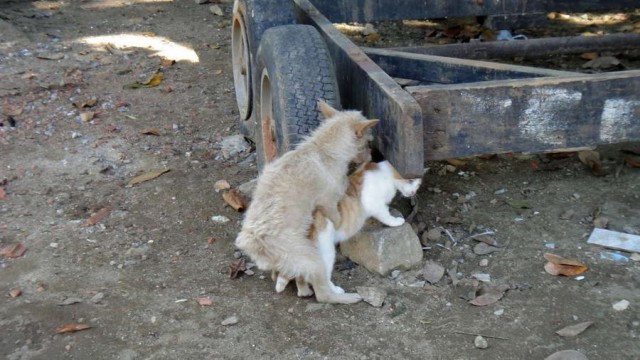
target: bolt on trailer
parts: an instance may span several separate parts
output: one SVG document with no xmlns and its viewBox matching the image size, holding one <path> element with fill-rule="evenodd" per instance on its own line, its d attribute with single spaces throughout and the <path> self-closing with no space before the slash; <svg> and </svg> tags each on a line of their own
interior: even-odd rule
<svg viewBox="0 0 640 360">
<path fill-rule="evenodd" d="M 501 30 L 516 24 L 538 21 L 552 11 L 577 12 L 640 9 L 640 1 L 627 0 L 551 1 L 499 0 L 235 0 L 232 24 L 232 54 L 234 81 L 242 131 L 256 142 L 257 160 L 260 167 L 290 149 L 320 122 L 316 102 L 322 98 L 332 106 L 362 110 L 367 117 L 381 120 L 375 131 L 374 147 L 405 176 L 421 175 L 426 161 L 507 152 L 543 152 L 576 149 L 601 144 L 640 140 L 640 69 L 591 74 L 515 65 L 485 60 L 510 57 L 531 57 L 640 49 L 640 34 L 632 32 L 590 36 L 575 36 L 382 49 L 359 47 L 334 27 L 335 23 L 359 23 L 394 20 L 455 18 L 473 16 L 482 17 Z M 401 87 L 394 79 L 412 79 L 418 85 Z"/>
</svg>

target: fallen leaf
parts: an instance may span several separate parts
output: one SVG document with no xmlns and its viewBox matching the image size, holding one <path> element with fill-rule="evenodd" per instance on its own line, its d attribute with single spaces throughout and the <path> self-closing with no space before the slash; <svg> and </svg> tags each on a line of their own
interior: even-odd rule
<svg viewBox="0 0 640 360">
<path fill-rule="evenodd" d="M 80 110 L 86 107 L 92 107 L 97 104 L 98 99 L 94 97 L 94 98 L 89 99 L 84 101 L 78 102 L 73 102 L 72 105 L 78 109 L 80 109 Z"/>
<path fill-rule="evenodd" d="M 77 323 L 79 324 L 68 324 L 62 325 L 57 328 L 56 329 L 56 333 L 60 334 L 63 333 L 70 333 L 88 329 L 92 327 L 91 326 L 87 324 Z"/>
<path fill-rule="evenodd" d="M 532 208 L 528 201 L 519 199 L 509 199 L 505 201 L 512 207 L 516 209 L 528 209 Z"/>
<path fill-rule="evenodd" d="M 10 245 L 3 247 L 5 248 L 0 249 L 0 255 L 10 258 L 16 258 L 21 256 L 26 252 L 27 248 L 23 245 L 21 243 L 17 243 L 15 244 Z"/>
<path fill-rule="evenodd" d="M 152 171 L 135 177 L 129 181 L 127 185 L 129 186 L 133 186 L 138 184 L 144 182 L 154 179 L 171 170 L 169 169 L 161 169 L 163 170 Z"/>
<path fill-rule="evenodd" d="M 145 135 L 149 135 L 160 136 L 160 133 L 158 129 L 152 128 L 150 129 L 143 129 L 140 133 L 140 134 Z"/>
<path fill-rule="evenodd" d="M 433 261 L 428 260 L 423 268 L 422 273 L 424 280 L 432 284 L 437 283 L 443 276 L 446 270 L 441 265 Z"/>
<path fill-rule="evenodd" d="M 222 74 L 223 71 L 220 69 L 218 69 L 214 71 L 214 74 L 218 75 Z"/>
<path fill-rule="evenodd" d="M 640 168 L 640 161 L 635 160 L 631 155 L 627 155 L 626 157 L 625 155 L 624 161 L 627 166 L 634 168 Z"/>
<path fill-rule="evenodd" d="M 583 267 L 568 265 L 556 264 L 549 262 L 547 262 L 544 267 L 545 271 L 550 274 L 556 276 L 560 275 L 569 276 L 575 276 L 580 274 L 587 270 L 587 268 Z"/>
<path fill-rule="evenodd" d="M 22 291 L 18 288 L 11 290 L 9 294 L 12 298 L 15 298 L 21 295 L 22 293 Z"/>
<path fill-rule="evenodd" d="M 163 75 L 162 71 L 157 71 L 156 73 L 152 75 L 149 79 L 144 82 L 136 82 L 125 85 L 125 87 L 132 88 L 145 88 L 158 86 L 162 81 L 163 79 Z"/>
<path fill-rule="evenodd" d="M 45 291 L 46 290 L 44 284 L 41 282 L 37 282 L 36 287 L 36 292 L 40 293 Z"/>
<path fill-rule="evenodd" d="M 376 33 L 373 33 L 366 36 L 365 35 L 365 40 L 368 42 L 374 42 L 380 39 L 380 34 Z"/>
<path fill-rule="evenodd" d="M 458 159 L 447 159 L 446 161 L 450 164 L 457 167 L 462 167 L 466 165 L 466 162 L 462 160 Z"/>
<path fill-rule="evenodd" d="M 481 288 L 476 292 L 477 296 L 472 300 L 468 302 L 471 304 L 477 306 L 484 306 L 492 304 L 496 302 L 501 299 L 504 295 L 505 291 L 499 288 L 491 287 L 486 288 Z"/>
<path fill-rule="evenodd" d="M 61 306 L 66 306 L 78 303 L 81 303 L 83 300 L 79 298 L 74 297 L 70 297 L 61 302 L 56 305 Z"/>
<path fill-rule="evenodd" d="M 601 176 L 605 175 L 600 158 L 598 151 L 586 150 L 578 152 L 578 157 L 581 162 L 591 169 L 592 173 L 597 176 Z"/>
<path fill-rule="evenodd" d="M 86 122 L 88 122 L 94 118 L 95 114 L 95 112 L 89 111 L 88 112 L 84 112 L 80 113 L 80 117 L 81 121 Z"/>
<path fill-rule="evenodd" d="M 240 191 L 236 189 L 231 190 L 226 192 L 222 194 L 224 201 L 234 209 L 239 212 L 244 211 L 247 207 L 247 201 Z"/>
<path fill-rule="evenodd" d="M 35 55 L 37 56 L 36 57 L 40 59 L 51 60 L 59 60 L 64 58 L 64 54 L 58 53 L 39 53 Z"/>
<path fill-rule="evenodd" d="M 584 322 L 577 324 L 565 327 L 561 329 L 556 331 L 556 335 L 557 334 L 564 337 L 571 337 L 576 336 L 580 334 L 593 324 L 593 322 L 591 321 L 586 321 L 588 322 Z"/>
<path fill-rule="evenodd" d="M 615 57 L 611 56 L 602 56 L 589 61 L 581 66 L 582 68 L 589 69 L 602 70 L 615 68 L 620 67 L 624 67 L 620 60 Z"/>
<path fill-rule="evenodd" d="M 232 280 L 233 279 L 237 278 L 239 274 L 244 272 L 247 268 L 246 267 L 246 261 L 244 257 L 240 257 L 240 258 L 233 262 L 229 265 L 229 276 Z"/>
<path fill-rule="evenodd" d="M 568 259 L 551 253 L 546 253 L 543 255 L 546 260 L 552 263 L 561 265 L 578 266 L 584 266 L 584 264 L 583 264 L 577 260 L 572 259 Z"/>
<path fill-rule="evenodd" d="M 209 9 L 212 14 L 219 16 L 224 16 L 224 12 L 223 11 L 219 5 L 211 5 Z"/>
<path fill-rule="evenodd" d="M 597 58 L 599 56 L 597 52 L 588 52 L 581 54 L 580 57 L 585 60 L 593 60 Z"/>
<path fill-rule="evenodd" d="M 213 245 L 211 244 L 215 243 L 216 239 L 213 237 L 208 237 L 207 240 L 207 244 L 209 245 Z"/>
<path fill-rule="evenodd" d="M 144 31 L 146 32 L 142 32 L 142 34 L 143 36 L 152 37 L 156 36 L 156 33 L 149 31 Z"/>
<path fill-rule="evenodd" d="M 5 199 L 6 195 L 6 194 L 5 190 L 1 187 L 0 188 L 0 200 Z"/>
<path fill-rule="evenodd" d="M 212 300 L 207 297 L 201 297 L 196 299 L 197 303 L 201 306 L 209 306 L 213 304 Z"/>
<path fill-rule="evenodd" d="M 219 180 L 214 184 L 214 188 L 217 190 L 226 190 L 230 189 L 230 185 L 228 181 L 223 179 L 224 180 Z"/>
<path fill-rule="evenodd" d="M 169 67 L 175 64 L 176 62 L 175 60 L 171 59 L 162 59 L 160 63 L 161 66 L 164 67 Z"/>
<path fill-rule="evenodd" d="M 7 116 L 9 117 L 18 116 L 22 114 L 24 110 L 24 104 L 19 105 L 15 104 L 13 104 L 5 100 L 3 103 L 3 108 L 2 113 Z M 11 125 L 14 126 L 16 125 Z"/>
<path fill-rule="evenodd" d="M 106 207 L 99 210 L 88 219 L 85 222 L 85 226 L 90 227 L 90 226 L 94 226 L 96 224 L 105 217 L 112 211 L 111 207 Z"/>
<path fill-rule="evenodd" d="M 496 247 L 500 247 L 499 243 L 493 238 L 487 235 L 479 235 L 471 237 L 474 240 L 480 242 Z"/>
</svg>

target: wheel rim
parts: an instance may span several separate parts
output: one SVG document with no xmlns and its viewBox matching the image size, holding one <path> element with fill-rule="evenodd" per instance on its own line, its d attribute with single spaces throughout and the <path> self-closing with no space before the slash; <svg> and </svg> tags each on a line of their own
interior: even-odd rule
<svg viewBox="0 0 640 360">
<path fill-rule="evenodd" d="M 275 125 L 273 121 L 273 111 L 271 87 L 268 73 L 266 69 L 264 69 L 261 76 L 260 101 L 260 118 L 262 143 L 264 159 L 267 163 L 273 161 L 277 155 L 277 145 L 275 133 Z"/>
<path fill-rule="evenodd" d="M 232 56 L 234 83 L 237 103 L 241 118 L 245 120 L 249 119 L 251 108 L 250 63 L 246 29 L 241 12 L 234 12 L 233 18 L 232 37 Z"/>
</svg>

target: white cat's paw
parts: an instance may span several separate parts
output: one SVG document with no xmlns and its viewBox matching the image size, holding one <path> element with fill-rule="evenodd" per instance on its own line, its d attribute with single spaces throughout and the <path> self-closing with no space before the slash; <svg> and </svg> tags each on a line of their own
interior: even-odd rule
<svg viewBox="0 0 640 360">
<path fill-rule="evenodd" d="M 276 292 L 279 293 L 283 292 L 288 284 L 290 280 L 282 276 L 278 276 L 275 287 Z"/>
<path fill-rule="evenodd" d="M 405 219 L 401 217 L 393 217 L 384 222 L 385 224 L 386 225 L 392 227 L 397 227 L 402 225 L 405 223 Z"/>
<path fill-rule="evenodd" d="M 345 292 L 345 290 L 344 289 L 340 287 L 335 285 L 336 284 L 331 283 L 331 288 L 334 293 L 339 294 L 344 294 Z"/>
<path fill-rule="evenodd" d="M 299 297 L 309 297 L 313 295 L 314 293 L 312 289 L 308 285 L 298 288 L 297 295 Z"/>
</svg>

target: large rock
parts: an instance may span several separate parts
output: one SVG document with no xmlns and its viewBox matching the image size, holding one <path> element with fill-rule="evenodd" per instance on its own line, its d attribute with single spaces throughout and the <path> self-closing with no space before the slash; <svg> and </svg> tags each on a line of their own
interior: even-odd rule
<svg viewBox="0 0 640 360">
<path fill-rule="evenodd" d="M 370 220 L 360 233 L 340 245 L 341 253 L 370 271 L 385 276 L 392 270 L 398 268 L 408 269 L 421 263 L 423 254 L 419 239 L 408 223 L 398 227 L 387 227 L 374 220 Z"/>
</svg>

